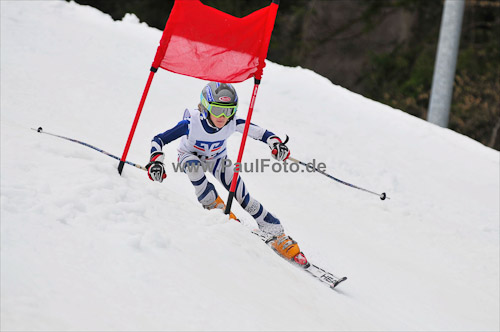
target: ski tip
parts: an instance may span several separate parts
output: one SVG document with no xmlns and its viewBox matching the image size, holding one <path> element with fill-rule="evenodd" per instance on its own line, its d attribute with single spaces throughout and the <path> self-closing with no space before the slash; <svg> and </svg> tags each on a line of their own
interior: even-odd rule
<svg viewBox="0 0 500 332">
<path fill-rule="evenodd" d="M 348 277 L 344 277 L 334 282 L 334 283 L 329 287 L 333 289 L 342 282 L 348 279 L 346 278 Z"/>
</svg>

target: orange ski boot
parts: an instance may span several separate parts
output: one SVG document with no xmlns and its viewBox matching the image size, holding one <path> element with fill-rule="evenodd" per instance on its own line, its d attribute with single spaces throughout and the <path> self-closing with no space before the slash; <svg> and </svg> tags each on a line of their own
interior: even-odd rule
<svg viewBox="0 0 500 332">
<path fill-rule="evenodd" d="M 203 207 L 207 209 L 209 210 L 216 209 L 226 210 L 226 205 L 219 195 L 214 202 L 206 206 Z M 239 222 L 239 219 L 231 212 L 230 211 L 229 218 L 235 220 Z"/>
<path fill-rule="evenodd" d="M 290 237 L 284 234 L 280 234 L 282 235 L 277 236 L 275 240 L 271 244 L 275 251 L 279 254 L 285 258 L 289 260 L 293 260 L 297 255 L 301 254 L 300 249 L 296 241 L 295 241 Z"/>
</svg>

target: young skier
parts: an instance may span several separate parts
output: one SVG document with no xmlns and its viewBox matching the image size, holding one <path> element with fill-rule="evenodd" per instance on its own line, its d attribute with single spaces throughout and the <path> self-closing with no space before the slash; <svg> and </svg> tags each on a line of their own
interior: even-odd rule
<svg viewBox="0 0 500 332">
<path fill-rule="evenodd" d="M 212 175 L 229 191 L 234 172 L 227 158 L 226 141 L 235 131 L 243 132 L 246 120 L 235 117 L 238 105 L 238 97 L 235 88 L 230 84 L 210 82 L 203 88 L 200 98 L 200 102 L 197 109 L 185 109 L 184 118 L 174 127 L 154 137 L 152 141 L 150 162 L 146 166 L 149 178 L 153 181 L 162 182 L 166 177 L 162 147 L 176 139 L 181 138 L 178 150 L 178 161 L 182 170 L 186 173 L 194 187 L 197 198 L 205 209 L 225 209 L 225 204 L 218 194 L 213 184 L 207 180 L 204 170 L 212 170 Z M 288 259 L 294 259 L 299 263 L 305 260 L 296 241 L 285 235 L 283 227 L 278 219 L 264 208 L 261 204 L 249 194 L 242 179 L 238 178 L 235 195 L 237 201 L 256 221 L 260 230 L 274 236 L 273 248 L 280 254 Z M 271 149 L 272 157 L 279 161 L 286 160 L 290 154 L 288 147 L 273 133 L 251 123 L 248 135 L 253 138 L 268 144 Z M 232 212 L 230 218 L 237 219 Z"/>
</svg>

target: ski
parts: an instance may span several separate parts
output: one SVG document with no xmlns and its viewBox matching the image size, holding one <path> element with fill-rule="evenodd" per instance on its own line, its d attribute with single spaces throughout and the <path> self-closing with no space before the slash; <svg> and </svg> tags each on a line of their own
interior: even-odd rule
<svg viewBox="0 0 500 332">
<path fill-rule="evenodd" d="M 309 262 L 301 252 L 291 260 L 286 259 L 287 261 L 303 270 L 316 279 L 333 289 L 341 283 L 347 279 L 347 277 L 337 277 L 331 273 L 321 268 L 316 265 Z M 251 232 L 256 235 L 277 253 L 272 246 L 271 243 L 274 238 L 272 235 L 265 233 L 257 229 L 255 229 Z M 279 255 L 281 257 L 285 259 L 283 256 Z"/>
<path fill-rule="evenodd" d="M 326 284 L 332 289 L 333 289 L 337 286 L 342 282 L 348 279 L 346 278 L 348 277 L 343 277 L 339 278 L 319 267 L 313 264 L 309 264 L 309 266 L 303 269 L 315 278 L 322 282 Z"/>
</svg>

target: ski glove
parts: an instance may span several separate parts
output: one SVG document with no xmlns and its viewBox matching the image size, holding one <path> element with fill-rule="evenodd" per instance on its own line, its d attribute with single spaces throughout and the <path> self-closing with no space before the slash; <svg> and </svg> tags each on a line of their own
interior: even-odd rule
<svg viewBox="0 0 500 332">
<path fill-rule="evenodd" d="M 288 135 L 285 141 L 283 143 L 279 137 L 274 135 L 275 136 L 271 136 L 267 139 L 267 143 L 271 149 L 272 157 L 278 161 L 282 161 L 286 160 L 289 156 L 290 152 L 286 144 L 288 140 Z"/>
<path fill-rule="evenodd" d="M 163 152 L 157 152 L 159 151 L 151 153 L 150 161 L 146 166 L 146 170 L 147 168 L 149 178 L 153 181 L 157 181 L 161 183 L 167 176 L 165 172 L 164 163 L 163 165 L 164 156 Z"/>
</svg>

